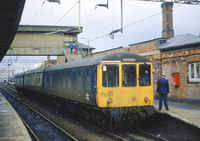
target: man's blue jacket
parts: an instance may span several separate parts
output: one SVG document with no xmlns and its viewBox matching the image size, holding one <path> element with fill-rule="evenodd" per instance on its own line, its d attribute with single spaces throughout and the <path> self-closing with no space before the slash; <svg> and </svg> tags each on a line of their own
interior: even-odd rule
<svg viewBox="0 0 200 141">
<path fill-rule="evenodd" d="M 72 50 L 73 49 L 73 45 L 74 46 L 72 42 L 70 42 L 69 46 Z"/>
<path fill-rule="evenodd" d="M 168 94 L 169 92 L 169 84 L 168 80 L 162 77 L 163 78 L 158 79 L 157 84 L 157 92 L 160 94 Z"/>
</svg>

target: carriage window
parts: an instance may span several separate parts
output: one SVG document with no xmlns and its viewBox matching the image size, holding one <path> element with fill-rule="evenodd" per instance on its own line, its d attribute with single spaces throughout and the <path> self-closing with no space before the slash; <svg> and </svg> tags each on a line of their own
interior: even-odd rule
<svg viewBox="0 0 200 141">
<path fill-rule="evenodd" d="M 56 84 L 57 86 L 61 86 L 62 76 L 61 72 L 56 72 Z"/>
<path fill-rule="evenodd" d="M 72 72 L 70 71 L 68 72 L 67 81 L 67 87 L 69 87 L 70 88 L 72 84 L 71 81 L 72 83 Z"/>
<path fill-rule="evenodd" d="M 117 65 L 103 65 L 102 72 L 103 70 L 103 75 L 102 79 L 103 83 L 103 87 L 118 87 L 119 85 L 119 66 Z"/>
<path fill-rule="evenodd" d="M 87 69 L 85 72 L 85 89 L 91 89 L 91 69 Z"/>
<path fill-rule="evenodd" d="M 62 77 L 63 75 L 62 80 L 62 86 L 65 87 L 66 87 L 66 72 L 63 72 Z"/>
<path fill-rule="evenodd" d="M 77 77 L 77 86 L 78 88 L 82 88 L 82 70 L 78 70 Z"/>
<path fill-rule="evenodd" d="M 136 86 L 136 65 L 123 65 L 122 68 L 122 86 L 125 87 L 129 87 Z"/>
<path fill-rule="evenodd" d="M 139 79 L 140 77 L 139 81 L 139 85 L 142 86 L 150 86 L 150 81 L 151 83 L 150 79 L 151 81 L 150 77 L 151 79 L 151 75 L 150 71 L 151 69 L 150 65 L 149 65 L 143 64 L 145 65 L 140 65 L 139 68 Z"/>
</svg>

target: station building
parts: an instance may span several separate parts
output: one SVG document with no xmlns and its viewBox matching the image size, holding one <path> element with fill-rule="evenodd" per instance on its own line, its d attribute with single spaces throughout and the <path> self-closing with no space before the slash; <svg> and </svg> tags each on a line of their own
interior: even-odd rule
<svg viewBox="0 0 200 141">
<path fill-rule="evenodd" d="M 157 81 L 160 77 L 160 73 L 165 73 L 166 77 L 169 81 L 170 88 L 170 92 L 168 96 L 172 98 L 195 99 L 200 99 L 200 36 L 196 36 L 191 34 L 187 34 L 179 35 L 174 37 L 172 10 L 173 6 L 173 3 L 168 2 L 162 4 L 163 16 L 163 25 L 162 38 L 159 38 L 147 41 L 129 45 L 129 47 L 120 47 L 91 54 L 94 56 L 105 54 L 108 54 L 114 52 L 119 52 L 123 51 L 135 53 L 143 56 L 147 58 L 153 62 L 154 80 L 154 95 L 156 96 Z"/>
</svg>

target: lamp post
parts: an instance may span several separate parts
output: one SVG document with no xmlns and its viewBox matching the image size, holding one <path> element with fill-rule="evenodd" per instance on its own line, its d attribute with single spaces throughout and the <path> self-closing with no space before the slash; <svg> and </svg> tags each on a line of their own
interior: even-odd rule
<svg viewBox="0 0 200 141">
<path fill-rule="evenodd" d="M 80 39 L 87 39 L 88 41 L 88 58 L 89 56 L 89 38 L 87 37 L 83 37 Z"/>
</svg>

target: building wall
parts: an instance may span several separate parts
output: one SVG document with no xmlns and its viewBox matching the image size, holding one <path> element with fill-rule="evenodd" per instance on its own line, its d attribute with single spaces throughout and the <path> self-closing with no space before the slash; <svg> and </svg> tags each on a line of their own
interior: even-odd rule
<svg viewBox="0 0 200 141">
<path fill-rule="evenodd" d="M 200 49 L 197 47 L 189 47 L 187 48 L 170 51 L 168 51 L 162 52 L 162 71 L 166 74 L 166 78 L 169 80 L 170 86 L 170 92 L 169 96 L 172 97 L 183 98 L 196 99 L 200 99 L 200 83 L 196 82 L 189 82 L 189 78 L 188 74 L 189 68 L 189 63 L 194 62 L 200 62 Z M 174 73 L 179 73 L 179 86 L 171 86 L 171 74 Z"/>
<path fill-rule="evenodd" d="M 64 55 L 63 50 L 64 41 L 65 42 L 74 41 L 78 40 L 77 39 L 76 35 L 67 35 L 53 34 L 45 35 L 42 33 L 31 33 L 27 32 L 23 33 L 19 32 L 20 33 L 17 33 L 11 45 L 9 51 L 8 49 L 7 55 L 32 55 L 32 56 L 36 55 L 44 56 L 48 55 L 55 56 L 60 55 Z"/>
</svg>

